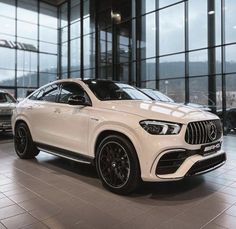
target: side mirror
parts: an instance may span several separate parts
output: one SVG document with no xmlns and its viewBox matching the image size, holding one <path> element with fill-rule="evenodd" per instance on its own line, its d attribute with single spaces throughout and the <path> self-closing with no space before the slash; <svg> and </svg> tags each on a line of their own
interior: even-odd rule
<svg viewBox="0 0 236 229">
<path fill-rule="evenodd" d="M 71 105 L 82 105 L 86 106 L 89 105 L 86 101 L 85 97 L 84 96 L 74 95 L 72 96 L 70 96 L 68 100 L 68 104 Z"/>
</svg>

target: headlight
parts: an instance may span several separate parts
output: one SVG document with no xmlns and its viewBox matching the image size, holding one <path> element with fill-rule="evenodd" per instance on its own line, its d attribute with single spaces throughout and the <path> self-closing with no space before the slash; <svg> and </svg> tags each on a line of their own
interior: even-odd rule
<svg viewBox="0 0 236 229">
<path fill-rule="evenodd" d="M 144 120 L 139 122 L 143 129 L 145 129 L 149 134 L 156 135 L 174 135 L 179 133 L 181 129 L 181 124 L 174 123 L 170 123 L 161 121 L 149 120 Z"/>
</svg>

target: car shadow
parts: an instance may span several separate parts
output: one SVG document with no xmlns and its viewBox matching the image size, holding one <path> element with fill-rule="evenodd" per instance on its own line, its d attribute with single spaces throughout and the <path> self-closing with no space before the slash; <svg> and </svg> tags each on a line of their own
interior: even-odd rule
<svg viewBox="0 0 236 229">
<path fill-rule="evenodd" d="M 135 202 L 139 202 L 147 199 L 153 201 L 152 205 L 155 205 L 158 201 L 158 205 L 169 203 L 169 205 L 176 204 L 181 201 L 190 202 L 195 199 L 200 199 L 208 196 L 214 193 L 218 188 L 212 183 L 206 182 L 204 176 L 193 176 L 179 181 L 165 182 L 142 182 L 139 188 L 133 193 L 126 197 L 130 200 Z M 34 159 L 34 163 L 38 163 L 52 170 L 56 173 L 66 175 L 72 177 L 89 185 L 93 186 L 97 189 L 104 189 L 102 186 L 97 174 L 95 166 L 75 162 L 65 159 L 57 157 L 51 156 L 47 157 L 46 155 L 42 158 Z M 150 202 L 146 203 L 150 205 Z"/>
<path fill-rule="evenodd" d="M 13 140 L 13 136 L 12 131 L 0 131 L 0 144 L 2 140 L 3 141 L 7 141 L 5 140 L 9 141 L 7 140 Z"/>
</svg>

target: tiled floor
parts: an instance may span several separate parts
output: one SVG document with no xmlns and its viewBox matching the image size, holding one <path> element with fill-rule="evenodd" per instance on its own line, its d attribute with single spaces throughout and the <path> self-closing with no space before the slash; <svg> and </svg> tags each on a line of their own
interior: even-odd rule
<svg viewBox="0 0 236 229">
<path fill-rule="evenodd" d="M 135 193 L 127 197 L 115 195 L 105 190 L 98 179 L 94 168 L 90 166 L 72 162 L 42 153 L 34 160 L 21 160 L 15 155 L 12 140 L 5 140 L 0 142 L 0 228 L 28 228 L 37 229 L 52 228 L 59 229 L 64 228 L 68 229 L 73 228 L 86 229 L 90 228 L 113 229 L 120 229 L 127 228 L 131 229 L 172 228 L 185 229 L 204 228 L 209 229 L 236 228 L 236 136 L 225 137 L 224 149 L 228 152 L 228 160 L 225 166 L 208 174 L 178 182 L 170 183 L 163 183 L 145 184 Z"/>
</svg>

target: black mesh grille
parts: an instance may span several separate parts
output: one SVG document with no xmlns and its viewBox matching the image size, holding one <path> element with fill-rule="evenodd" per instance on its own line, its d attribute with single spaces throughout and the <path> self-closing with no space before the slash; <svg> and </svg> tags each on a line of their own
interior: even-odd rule
<svg viewBox="0 0 236 229">
<path fill-rule="evenodd" d="M 211 158 L 201 161 L 198 162 L 194 164 L 188 172 L 186 176 L 191 176 L 200 173 L 204 173 L 204 171 L 207 171 L 211 169 L 211 168 L 213 169 L 224 162 L 225 161 L 226 161 L 226 153 L 219 155 L 215 157 Z"/>
<path fill-rule="evenodd" d="M 204 121 L 192 122 L 188 124 L 185 136 L 185 141 L 189 144 L 201 144 L 210 143 L 217 140 L 221 138 L 222 134 L 222 125 L 220 120 L 206 120 L 208 121 Z M 214 125 L 216 128 L 216 134 L 215 139 L 212 139 L 210 135 L 211 127 L 211 125 Z"/>
<path fill-rule="evenodd" d="M 11 115 L 0 115 L 0 121 L 10 121 L 11 119 Z"/>
<path fill-rule="evenodd" d="M 176 172 L 177 170 L 189 155 L 188 154 L 186 151 L 177 151 L 175 152 L 170 152 L 163 155 L 158 162 L 156 169 L 156 173 L 157 175 L 170 174 Z"/>
</svg>

